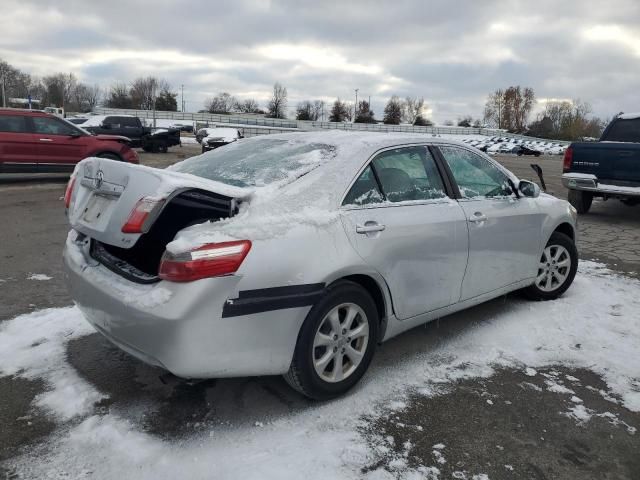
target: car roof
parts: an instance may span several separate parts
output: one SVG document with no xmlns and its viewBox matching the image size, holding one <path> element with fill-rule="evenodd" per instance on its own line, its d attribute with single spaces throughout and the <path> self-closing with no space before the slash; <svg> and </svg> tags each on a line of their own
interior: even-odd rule
<svg viewBox="0 0 640 480">
<path fill-rule="evenodd" d="M 0 115 L 11 115 L 34 116 L 50 116 L 52 115 L 41 110 L 32 110 L 16 108 L 6 108 L 2 107 L 0 110 Z"/>
</svg>

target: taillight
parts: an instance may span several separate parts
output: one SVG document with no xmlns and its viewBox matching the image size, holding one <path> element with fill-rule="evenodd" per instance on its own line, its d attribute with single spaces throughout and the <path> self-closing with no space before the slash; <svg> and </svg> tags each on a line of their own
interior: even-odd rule
<svg viewBox="0 0 640 480">
<path fill-rule="evenodd" d="M 70 205 L 72 197 L 76 179 L 77 178 L 76 176 L 72 176 L 69 181 L 66 188 L 64 196 L 64 200 L 65 208 L 68 209 Z"/>
<path fill-rule="evenodd" d="M 564 155 L 563 166 L 563 173 L 564 173 L 568 172 L 571 168 L 573 157 L 573 149 L 570 145 L 565 151 Z"/>
<path fill-rule="evenodd" d="M 144 197 L 138 201 L 131 212 L 126 222 L 121 229 L 122 233 L 143 233 L 145 232 L 146 223 L 151 213 L 155 211 L 161 207 L 165 199 L 161 199 L 146 197 Z"/>
<path fill-rule="evenodd" d="M 251 241 L 247 240 L 235 241 L 207 244 L 191 251 L 174 255 L 166 251 L 162 258 L 159 271 L 159 277 L 165 280 L 176 282 L 186 282 L 206 278 L 228 275 L 236 272 L 251 248 Z"/>
</svg>

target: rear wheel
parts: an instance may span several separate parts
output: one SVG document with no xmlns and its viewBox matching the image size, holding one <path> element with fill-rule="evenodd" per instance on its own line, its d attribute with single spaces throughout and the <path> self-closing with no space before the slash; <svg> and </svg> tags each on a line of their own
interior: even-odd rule
<svg viewBox="0 0 640 480">
<path fill-rule="evenodd" d="M 590 209 L 592 204 L 593 197 L 593 193 L 576 190 L 569 190 L 568 195 L 568 200 L 571 205 L 576 209 L 579 214 L 583 214 L 587 213 Z"/>
<path fill-rule="evenodd" d="M 289 371 L 285 376 L 285 380 L 295 389 L 309 398 L 320 400 L 329 399 L 343 394 L 355 385 L 365 373 L 371 361 L 377 342 L 379 320 L 375 303 L 367 291 L 357 284 L 347 281 L 340 281 L 330 287 L 326 296 L 315 305 L 307 316 L 300 332 Z"/>
<path fill-rule="evenodd" d="M 626 205 L 629 206 L 635 206 L 639 204 L 640 204 L 640 198 L 634 197 L 636 198 L 627 198 L 621 199 L 621 202 Z"/>
<path fill-rule="evenodd" d="M 565 234 L 558 232 L 554 232 L 548 242 L 542 253 L 539 263 L 535 283 L 522 291 L 529 298 L 535 300 L 552 300 L 557 298 L 563 294 L 571 285 L 576 274 L 578 262 L 578 254 L 577 249 L 573 240 Z"/>
<path fill-rule="evenodd" d="M 97 157 L 102 158 L 120 161 L 122 161 L 122 158 L 118 155 L 114 153 L 109 152 L 105 152 L 105 153 L 98 154 Z"/>
</svg>

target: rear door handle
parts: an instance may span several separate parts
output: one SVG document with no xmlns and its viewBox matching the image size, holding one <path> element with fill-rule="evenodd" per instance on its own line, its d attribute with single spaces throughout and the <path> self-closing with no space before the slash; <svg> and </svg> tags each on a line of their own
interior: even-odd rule
<svg viewBox="0 0 640 480">
<path fill-rule="evenodd" d="M 363 225 L 356 225 L 356 233 L 362 234 L 366 234 L 368 233 L 384 231 L 386 226 L 382 224 L 378 224 L 377 222 L 367 222 Z"/>
<path fill-rule="evenodd" d="M 40 138 L 39 141 L 44 142 L 53 142 L 53 139 L 47 138 Z"/>
<path fill-rule="evenodd" d="M 468 222 L 473 223 L 479 223 L 483 222 L 487 220 L 487 216 L 483 214 L 480 212 L 475 212 L 473 216 L 468 219 Z"/>
</svg>

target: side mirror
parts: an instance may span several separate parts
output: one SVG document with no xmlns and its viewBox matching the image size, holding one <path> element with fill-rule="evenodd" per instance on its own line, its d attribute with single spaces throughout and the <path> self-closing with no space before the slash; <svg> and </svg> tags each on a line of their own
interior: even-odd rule
<svg viewBox="0 0 640 480">
<path fill-rule="evenodd" d="M 539 197 L 541 191 L 539 186 L 533 182 L 525 180 L 521 180 L 518 185 L 518 190 L 524 197 L 535 198 Z"/>
</svg>

